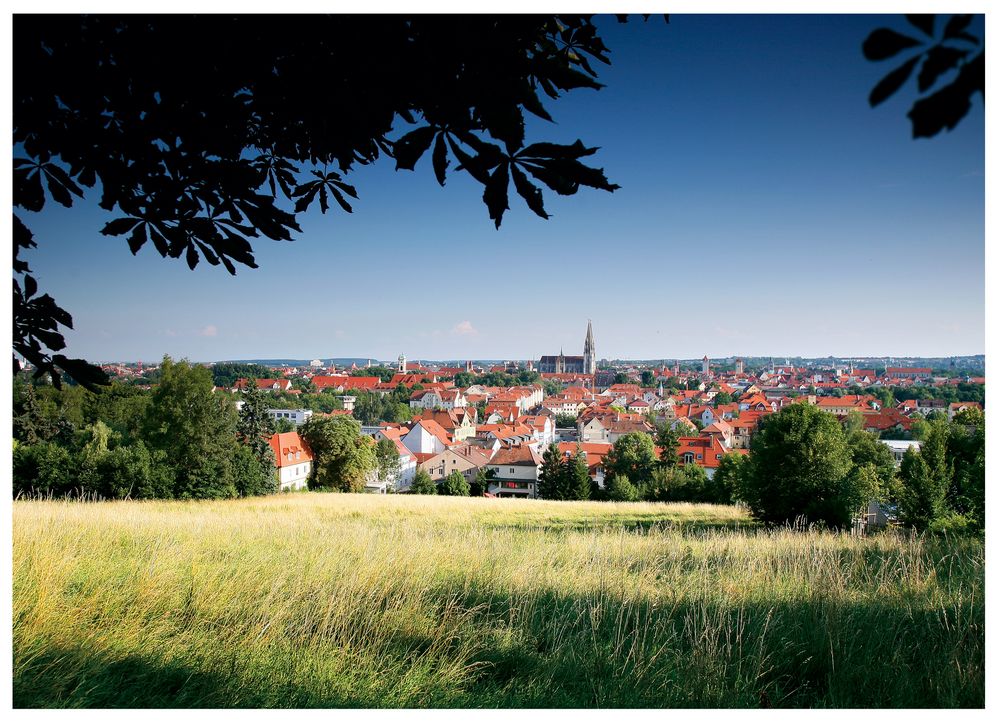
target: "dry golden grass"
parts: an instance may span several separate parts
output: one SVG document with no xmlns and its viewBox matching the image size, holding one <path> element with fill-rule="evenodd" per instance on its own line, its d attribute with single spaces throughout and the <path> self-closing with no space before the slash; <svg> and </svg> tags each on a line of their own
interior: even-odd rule
<svg viewBox="0 0 1000 726">
<path fill-rule="evenodd" d="M 984 552 L 979 540 L 931 540 L 889 534 L 862 540 L 832 533 L 759 530 L 737 508 L 705 505 L 616 504 L 358 495 L 300 494 L 234 501 L 206 502 L 95 502 L 20 501 L 14 503 L 14 701 L 17 706 L 524 706 L 983 706 Z"/>
</svg>

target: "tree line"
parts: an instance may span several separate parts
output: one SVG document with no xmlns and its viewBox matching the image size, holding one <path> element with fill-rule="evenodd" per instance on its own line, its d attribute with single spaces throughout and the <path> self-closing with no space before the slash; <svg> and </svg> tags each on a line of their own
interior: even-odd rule
<svg viewBox="0 0 1000 726">
<path fill-rule="evenodd" d="M 160 383 L 150 392 L 131 384 L 117 382 L 95 394 L 78 386 L 49 387 L 32 385 L 21 376 L 14 378 L 14 418 L 13 487 L 15 495 L 63 496 L 73 494 L 115 498 L 158 498 L 201 499 L 256 495 L 278 491 L 272 451 L 266 441 L 272 431 L 262 392 L 246 391 L 243 408 L 238 413 L 232 396 L 213 392 L 212 375 L 208 368 L 164 357 L 160 371 Z"/>
</svg>

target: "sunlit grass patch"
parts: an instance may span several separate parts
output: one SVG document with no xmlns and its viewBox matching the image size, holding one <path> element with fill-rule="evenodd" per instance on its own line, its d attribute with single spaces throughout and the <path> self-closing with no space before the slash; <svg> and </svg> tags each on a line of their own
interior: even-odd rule
<svg viewBox="0 0 1000 726">
<path fill-rule="evenodd" d="M 516 501 L 435 497 L 301 494 L 226 502 L 14 502 L 14 699 L 17 706 L 475 707 L 620 706 L 982 706 L 984 699 L 984 554 L 981 540 L 937 540 L 887 534 L 861 540 L 842 534 L 755 529 L 740 508 L 718 506 Z"/>
</svg>

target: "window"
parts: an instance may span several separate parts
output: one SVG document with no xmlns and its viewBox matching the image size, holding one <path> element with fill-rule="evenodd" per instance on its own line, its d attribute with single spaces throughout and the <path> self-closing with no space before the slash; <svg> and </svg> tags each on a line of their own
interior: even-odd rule
<svg viewBox="0 0 1000 726">
<path fill-rule="evenodd" d="M 515 471 L 513 467 L 512 466 L 509 470 L 510 473 L 514 473 L 514 471 Z"/>
<path fill-rule="evenodd" d="M 301 452 L 296 452 L 296 460 L 302 459 L 301 458 Z"/>
</svg>

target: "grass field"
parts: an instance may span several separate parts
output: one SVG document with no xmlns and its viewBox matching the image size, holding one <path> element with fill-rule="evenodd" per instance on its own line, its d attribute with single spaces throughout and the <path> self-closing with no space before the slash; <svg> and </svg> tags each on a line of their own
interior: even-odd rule
<svg viewBox="0 0 1000 726">
<path fill-rule="evenodd" d="M 826 533 L 769 532 L 752 527 L 741 509 L 718 506 L 542 502 L 402 496 L 300 494 L 206 503 L 17 501 L 13 508 L 13 698 L 15 707 L 879 707 L 984 706 L 984 548 L 981 541 L 921 539 L 888 534 L 864 539 Z"/>
</svg>

